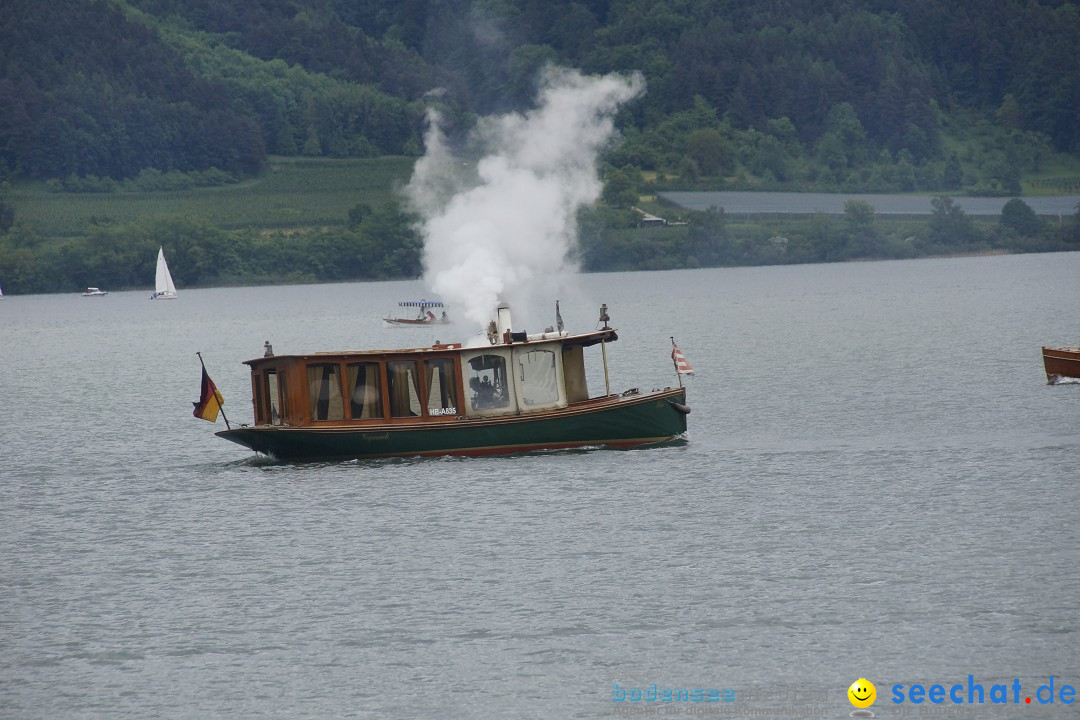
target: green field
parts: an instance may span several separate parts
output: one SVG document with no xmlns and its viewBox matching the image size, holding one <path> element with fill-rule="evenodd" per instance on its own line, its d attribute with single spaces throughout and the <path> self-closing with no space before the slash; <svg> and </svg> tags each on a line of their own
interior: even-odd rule
<svg viewBox="0 0 1080 720">
<path fill-rule="evenodd" d="M 177 216 L 204 221 L 224 229 L 250 228 L 270 229 L 338 225 L 346 223 L 349 209 L 360 203 L 378 207 L 395 197 L 396 192 L 410 177 L 415 157 L 382 157 L 367 159 L 271 158 L 269 169 L 262 176 L 233 185 L 169 192 L 60 193 L 48 191 L 43 184 L 16 185 L 9 196 L 19 222 L 26 222 L 45 237 L 79 236 L 94 224 L 121 224 L 136 220 Z"/>
<path fill-rule="evenodd" d="M 339 159 L 291 157 L 272 157 L 264 175 L 232 185 L 171 191 L 91 193 L 53 192 L 42 183 L 17 183 L 6 196 L 15 209 L 16 221 L 27 224 L 43 237 L 58 238 L 84 235 L 94 225 L 116 225 L 138 220 L 181 217 L 200 221 L 225 230 L 250 228 L 267 230 L 335 226 L 346 224 L 349 210 L 360 202 L 376 208 L 399 196 L 397 191 L 409 180 L 416 158 L 391 156 L 375 158 Z M 1031 195 L 1072 193 L 1080 189 L 1080 160 L 1057 154 L 1049 157 L 1039 173 L 1024 177 L 1024 192 Z M 671 215 L 671 208 L 657 206 L 655 200 L 641 204 L 647 210 L 663 216 Z"/>
</svg>

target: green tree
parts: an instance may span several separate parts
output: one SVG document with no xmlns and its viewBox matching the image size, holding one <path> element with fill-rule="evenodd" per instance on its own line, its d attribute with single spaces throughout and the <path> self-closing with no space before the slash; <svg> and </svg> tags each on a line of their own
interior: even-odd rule
<svg viewBox="0 0 1080 720">
<path fill-rule="evenodd" d="M 782 145 L 786 152 L 794 154 L 801 150 L 801 143 L 795 126 L 789 118 L 785 117 L 770 119 L 767 124 L 767 130 L 769 134 L 777 139 Z"/>
<path fill-rule="evenodd" d="M 691 212 L 688 217 L 688 231 L 684 261 L 690 267 L 703 266 L 707 267 L 733 260 L 730 253 L 730 239 L 727 232 L 726 219 L 723 208 L 712 207 L 707 210 Z"/>
<path fill-rule="evenodd" d="M 701 128 L 690 133 L 687 139 L 687 156 L 696 163 L 701 173 L 707 176 L 712 176 L 720 174 L 729 174 L 734 170 L 735 164 L 732 149 L 720 131 L 714 128 Z"/>
<path fill-rule="evenodd" d="M 1001 122 L 1003 126 L 1009 129 L 1018 130 L 1023 127 L 1023 123 L 1021 111 L 1019 104 L 1013 94 L 1007 93 L 1004 97 L 1000 106 L 997 111 L 997 119 Z"/>
<path fill-rule="evenodd" d="M 6 233 L 13 225 L 15 221 L 15 209 L 10 203 L 3 199 L 0 199 L 0 234 Z"/>
<path fill-rule="evenodd" d="M 847 251 L 851 257 L 865 257 L 872 254 L 880 241 L 880 236 L 876 226 L 875 209 L 870 203 L 860 200 L 849 200 L 844 203 L 844 217 Z"/>
<path fill-rule="evenodd" d="M 931 199 L 933 211 L 928 224 L 929 239 L 933 242 L 942 245 L 965 245 L 970 244 L 977 240 L 977 232 L 972 220 L 952 198 L 947 196 L 938 196 Z"/>
<path fill-rule="evenodd" d="M 794 248 L 789 247 L 789 251 L 793 251 L 805 261 L 830 262 L 845 259 L 842 235 L 838 230 L 837 223 L 832 216 L 819 212 L 812 216 L 800 236 L 792 238 Z"/>
<path fill-rule="evenodd" d="M 680 178 L 683 182 L 692 184 L 699 181 L 701 174 L 700 170 L 696 162 L 689 157 L 684 156 L 680 162 L 677 171 Z"/>
<path fill-rule="evenodd" d="M 915 189 L 917 184 L 915 172 L 915 169 L 906 150 L 902 150 L 898 155 L 898 160 L 893 170 L 893 177 L 898 189 L 905 192 L 909 192 Z"/>
<path fill-rule="evenodd" d="M 789 158 L 784 146 L 778 138 L 768 135 L 757 134 L 754 150 L 747 163 L 751 172 L 764 177 L 771 175 L 775 180 L 784 181 L 789 178 Z"/>
<path fill-rule="evenodd" d="M 945 166 L 942 182 L 944 188 L 952 190 L 961 188 L 963 181 L 963 170 L 959 158 L 955 152 L 950 154 Z"/>
<path fill-rule="evenodd" d="M 819 152 L 824 162 L 834 169 L 857 164 L 865 160 L 867 147 L 867 138 L 865 130 L 851 103 L 841 102 L 830 109 L 826 123 L 826 132 L 819 142 Z"/>
<path fill-rule="evenodd" d="M 608 205 L 615 208 L 627 208 L 637 203 L 638 196 L 631 178 L 622 170 L 614 169 L 605 176 L 601 199 Z"/>
<path fill-rule="evenodd" d="M 556 64 L 558 60 L 558 53 L 548 45 L 523 45 L 516 48 L 510 53 L 509 66 L 509 76 L 506 89 L 509 96 L 519 106 L 525 106 L 537 95 L 537 79 L 545 66 Z"/>
<path fill-rule="evenodd" d="M 308 126 L 307 137 L 300 153 L 307 156 L 322 156 L 322 148 L 317 128 L 313 124 Z"/>
<path fill-rule="evenodd" d="M 423 241 L 414 228 L 416 218 L 405 212 L 395 203 L 389 203 L 371 212 L 359 229 L 366 243 L 365 263 L 367 270 L 365 277 L 418 277 L 423 271 L 421 258 Z"/>
<path fill-rule="evenodd" d="M 372 214 L 372 208 L 365 203 L 358 203 L 349 210 L 348 215 L 347 224 L 350 229 L 356 229 L 362 224 L 364 220 Z"/>
<path fill-rule="evenodd" d="M 1043 224 L 1030 206 L 1019 198 L 1012 198 L 1003 206 L 1000 218 L 1001 226 L 1011 229 L 1020 235 L 1029 237 L 1037 235 L 1043 228 Z"/>
<path fill-rule="evenodd" d="M 1064 221 L 1059 230 L 1060 236 L 1064 242 L 1080 245 L 1080 201 L 1076 205 L 1076 212 L 1069 218 Z"/>
</svg>

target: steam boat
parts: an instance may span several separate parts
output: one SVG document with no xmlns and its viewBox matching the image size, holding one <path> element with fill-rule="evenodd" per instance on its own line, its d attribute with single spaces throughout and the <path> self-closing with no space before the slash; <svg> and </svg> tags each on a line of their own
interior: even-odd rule
<svg viewBox="0 0 1080 720">
<path fill-rule="evenodd" d="M 1045 372 L 1049 384 L 1055 384 L 1065 378 L 1080 379 L 1080 346 L 1072 347 L 1050 348 L 1043 346 L 1042 350 Z"/>
<path fill-rule="evenodd" d="M 645 392 L 634 389 L 612 395 L 607 371 L 606 346 L 618 339 L 603 306 L 601 312 L 602 329 L 576 335 L 549 327 L 544 333 L 530 334 L 512 331 L 509 308 L 501 305 L 484 341 L 474 348 L 457 343 L 409 349 L 329 352 L 300 355 L 275 355 L 268 340 L 263 357 L 244 362 L 250 367 L 255 424 L 234 426 L 216 435 L 280 460 L 300 461 L 434 455 L 489 455 L 590 446 L 625 448 L 681 439 L 687 429 L 685 389 L 680 387 Z M 599 347 L 604 366 L 605 394 L 590 398 L 585 375 L 586 348 Z"/>
<path fill-rule="evenodd" d="M 418 301 L 406 301 L 398 303 L 399 307 L 417 311 L 416 315 L 411 317 L 383 317 L 384 322 L 392 326 L 411 326 L 441 324 L 446 324 L 450 322 L 442 302 L 436 301 L 422 300 Z M 440 315 L 436 316 L 434 309 L 440 310 Z"/>
</svg>

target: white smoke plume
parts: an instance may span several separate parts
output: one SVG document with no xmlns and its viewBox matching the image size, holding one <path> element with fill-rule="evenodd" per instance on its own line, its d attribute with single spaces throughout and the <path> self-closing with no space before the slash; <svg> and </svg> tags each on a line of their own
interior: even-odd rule
<svg viewBox="0 0 1080 720">
<path fill-rule="evenodd" d="M 470 166 L 448 149 L 436 113 L 430 113 L 425 156 L 418 161 L 405 192 L 423 221 L 425 283 L 468 320 L 485 326 L 500 299 L 509 302 L 515 311 L 515 327 L 519 318 L 537 314 L 528 310 L 540 289 L 553 279 L 577 270 L 570 259 L 577 240 L 576 214 L 579 208 L 598 199 L 602 188 L 596 166 L 597 154 L 614 135 L 613 118 L 619 107 L 645 91 L 641 76 L 585 76 L 573 70 L 548 69 L 544 74 L 536 108 L 526 113 L 484 118 L 478 124 L 471 139 L 480 149 L 475 166 Z"/>
</svg>

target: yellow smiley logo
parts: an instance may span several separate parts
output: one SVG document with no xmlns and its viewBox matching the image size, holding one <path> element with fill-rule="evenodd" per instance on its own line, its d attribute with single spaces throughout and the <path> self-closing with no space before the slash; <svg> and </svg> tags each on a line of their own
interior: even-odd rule
<svg viewBox="0 0 1080 720">
<path fill-rule="evenodd" d="M 848 697 L 853 706 L 857 708 L 866 708 L 873 704 L 876 699 L 876 689 L 874 685 L 864 678 L 860 678 L 851 685 L 848 690 Z"/>
</svg>

